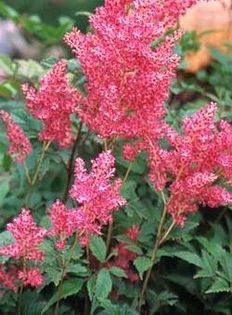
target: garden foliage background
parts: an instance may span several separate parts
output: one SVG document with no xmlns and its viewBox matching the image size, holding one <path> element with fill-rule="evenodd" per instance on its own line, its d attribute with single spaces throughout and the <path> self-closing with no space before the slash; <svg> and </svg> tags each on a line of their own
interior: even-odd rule
<svg viewBox="0 0 232 315">
<path fill-rule="evenodd" d="M 155 191 L 148 178 L 148 166 L 145 153 L 141 153 L 132 164 L 124 159 L 121 154 L 121 142 L 114 149 L 116 159 L 117 175 L 123 179 L 122 195 L 127 201 L 127 206 L 114 213 L 114 227 L 110 253 L 107 253 L 106 226 L 102 237 L 92 237 L 86 257 L 82 247 L 77 244 L 70 260 L 70 264 L 64 278 L 61 261 L 65 260 L 70 254 L 71 242 L 65 250 L 58 252 L 51 241 L 45 241 L 42 246 L 47 255 L 43 263 L 46 279 L 42 286 L 37 289 L 25 288 L 21 296 L 0 286 L 0 314 L 16 314 L 16 310 L 23 315 L 52 314 L 120 314 L 200 314 L 205 315 L 232 314 L 232 220 L 231 205 L 213 209 L 201 206 L 198 212 L 189 215 L 184 227 L 174 229 L 164 245 L 159 249 L 142 310 L 137 309 L 142 279 L 151 266 L 151 254 L 160 219 L 163 200 L 159 193 Z M 80 65 L 63 42 L 63 37 L 75 24 L 84 32 L 89 30 L 88 15 L 103 1 L 22 1 L 0 1 L 0 14 L 3 18 L 15 22 L 28 45 L 34 49 L 31 53 L 31 59 L 20 55 L 19 51 L 13 51 L 12 56 L 0 55 L 0 67 L 3 71 L 0 86 L 0 108 L 11 113 L 14 121 L 20 125 L 33 143 L 33 152 L 27 159 L 27 166 L 30 174 L 34 174 L 43 146 L 42 142 L 37 141 L 37 135 L 41 127 L 39 122 L 25 111 L 25 101 L 22 95 L 21 84 L 29 81 L 37 86 L 41 77 L 61 58 L 67 58 L 69 75 L 73 85 L 80 88 L 85 81 Z M 7 150 L 8 144 L 3 123 L 1 125 L 0 145 L 0 247 L 12 241 L 9 232 L 5 232 L 6 224 L 14 218 L 25 205 L 33 211 L 33 216 L 38 225 L 48 228 L 50 224 L 47 215 L 47 210 L 55 200 L 67 195 L 67 182 L 73 180 L 73 161 L 76 156 L 83 158 L 89 167 L 90 161 L 100 153 L 104 144 L 94 133 L 89 132 L 86 126 L 82 126 L 80 141 L 75 145 L 75 149 L 60 150 L 56 144 L 50 145 L 40 166 L 34 185 L 29 185 L 23 164 L 15 163 Z M 185 54 L 199 50 L 199 39 L 195 32 L 184 33 L 175 48 L 181 59 L 177 76 L 173 81 L 169 97 L 167 101 L 168 113 L 167 122 L 178 129 L 183 118 L 195 112 L 210 101 L 218 102 L 220 118 L 232 119 L 232 57 L 230 44 L 226 56 L 214 48 L 209 48 L 214 59 L 209 66 L 193 74 L 185 71 Z M 120 242 L 124 246 L 121 255 L 129 256 L 126 268 L 116 264 L 113 268 L 110 263 L 116 254 L 114 250 Z M 125 232 L 132 227 L 139 227 L 138 235 L 133 239 Z M 74 132 L 78 132 L 80 124 L 78 118 L 73 118 Z M 128 281 L 128 270 L 135 275 L 136 281 Z M 62 278 L 64 282 L 59 294 L 56 293 Z M 6 263 L 8 258 L 1 257 L 0 264 Z M 73 202 L 69 199 L 67 204 L 71 207 Z"/>
</svg>

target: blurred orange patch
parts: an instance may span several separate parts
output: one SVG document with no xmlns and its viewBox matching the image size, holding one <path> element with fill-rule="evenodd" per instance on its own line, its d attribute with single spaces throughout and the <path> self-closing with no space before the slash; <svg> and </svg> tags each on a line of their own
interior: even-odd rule
<svg viewBox="0 0 232 315">
<path fill-rule="evenodd" d="M 199 42 L 201 47 L 197 52 L 188 52 L 186 55 L 187 72 L 194 73 L 210 64 L 212 59 L 209 47 L 212 47 L 218 49 L 222 52 L 227 53 L 229 49 L 224 46 L 232 41 L 232 0 L 217 0 L 215 1 L 210 1 L 203 3 L 199 3 L 188 10 L 186 14 L 180 20 L 180 24 L 181 28 L 185 31 L 195 31 L 198 35 Z"/>
</svg>

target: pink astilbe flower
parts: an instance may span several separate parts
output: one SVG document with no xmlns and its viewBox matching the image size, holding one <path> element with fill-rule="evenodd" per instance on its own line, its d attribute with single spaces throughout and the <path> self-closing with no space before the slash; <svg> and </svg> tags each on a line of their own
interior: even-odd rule
<svg viewBox="0 0 232 315">
<path fill-rule="evenodd" d="M 0 285 L 4 285 L 2 286 L 5 287 L 15 292 L 17 291 L 16 282 L 15 276 L 10 273 L 11 272 L 5 271 L 4 265 L 0 265 Z"/>
<path fill-rule="evenodd" d="M 182 126 L 182 132 L 178 133 L 170 128 L 167 138 L 169 140 L 170 148 L 166 150 L 160 148 L 155 151 L 150 150 L 150 158 L 157 162 L 150 163 L 151 169 L 151 179 L 156 187 L 163 189 L 168 182 L 172 182 L 169 187 L 170 195 L 168 203 L 168 210 L 176 222 L 182 225 L 188 213 L 197 211 L 199 205 L 207 205 L 211 207 L 215 207 L 232 204 L 232 193 L 227 190 L 225 186 L 232 183 L 232 174 L 231 170 L 232 154 L 231 148 L 232 142 L 232 128 L 230 124 L 223 121 L 216 123 L 215 116 L 217 109 L 216 104 L 211 103 L 200 110 L 191 116 L 184 119 Z M 159 176 L 162 176 L 162 186 L 160 180 Z"/>
<path fill-rule="evenodd" d="M 134 241 L 136 241 L 138 238 L 140 230 L 139 231 L 139 227 L 138 225 L 134 225 L 127 230 L 125 235 L 130 239 Z"/>
<path fill-rule="evenodd" d="M 30 212 L 28 209 L 22 209 L 22 210 L 18 217 L 14 219 L 12 223 L 7 223 L 7 229 L 13 236 L 16 241 L 12 244 L 6 245 L 0 248 L 0 255 L 7 256 L 18 259 L 23 258 L 26 260 L 39 260 L 39 261 L 43 259 L 43 252 L 39 248 L 39 246 L 42 242 L 46 233 L 45 229 L 41 228 L 36 225 Z"/>
<path fill-rule="evenodd" d="M 7 137 L 9 141 L 9 147 L 8 151 L 18 163 L 23 163 L 27 157 L 32 152 L 32 148 L 31 144 L 29 140 L 20 126 L 17 125 L 13 120 L 10 114 L 2 110 L 0 110 L 0 120 L 1 118 L 4 123 L 7 131 Z"/>
<path fill-rule="evenodd" d="M 43 277 L 39 268 L 35 267 L 33 268 L 31 268 L 24 271 L 20 270 L 18 273 L 18 279 L 21 280 L 24 286 L 38 287 L 42 285 L 43 281 Z"/>
<path fill-rule="evenodd" d="M 204 203 L 208 205 L 210 207 L 217 207 L 232 204 L 232 193 L 230 192 L 226 189 L 218 185 L 213 185 L 204 191 L 203 196 Z"/>
<path fill-rule="evenodd" d="M 49 215 L 52 225 L 52 226 L 49 232 L 49 235 L 59 237 L 59 238 L 56 242 L 56 247 L 60 250 L 64 249 L 65 245 L 66 238 L 70 237 L 74 232 L 77 228 L 76 219 L 76 211 L 67 208 L 61 201 L 58 200 L 54 203 L 53 203 L 49 210 Z"/>
<path fill-rule="evenodd" d="M 13 244 L 6 245 L 0 248 L 0 255 L 7 256 L 15 259 L 18 267 L 16 269 L 14 273 L 15 274 L 14 279 L 22 282 L 24 286 L 29 286 L 37 287 L 41 285 L 43 281 L 42 275 L 38 267 L 28 267 L 28 261 L 31 265 L 31 261 L 38 262 L 42 260 L 44 255 L 42 251 L 39 248 L 47 232 L 45 229 L 41 228 L 36 225 L 30 212 L 28 209 L 22 209 L 22 210 L 18 217 L 14 219 L 12 223 L 8 223 L 7 229 L 12 235 L 15 241 Z"/>
<path fill-rule="evenodd" d="M 121 180 L 113 180 L 115 172 L 114 164 L 115 162 L 114 158 L 110 151 L 108 151 L 100 154 L 96 159 L 92 161 L 92 170 L 88 173 L 84 166 L 84 161 L 79 158 L 76 160 L 75 169 L 75 181 L 70 192 L 71 197 L 79 203 L 80 205 L 76 212 L 76 221 L 79 238 L 81 243 L 84 245 L 88 242 L 90 234 L 101 234 L 101 230 L 102 226 L 107 224 L 112 221 L 112 214 L 117 208 L 125 204 L 125 200 L 120 195 L 120 191 L 122 183 Z"/>
<path fill-rule="evenodd" d="M 22 89 L 26 99 L 27 107 L 34 117 L 42 121 L 43 129 L 39 135 L 40 140 L 47 141 L 54 141 L 58 143 L 60 147 L 64 148 L 69 146 L 73 140 L 72 128 L 70 116 L 75 110 L 80 97 L 80 95 L 78 91 L 69 84 L 66 72 L 67 65 L 66 61 L 62 60 L 54 65 L 48 74 L 43 77 L 40 83 L 40 88 L 37 90 L 33 87 L 26 84 L 22 85 Z"/>
<path fill-rule="evenodd" d="M 119 137 L 144 139 L 146 137 L 153 139 L 162 137 L 167 126 L 163 120 L 166 112 L 164 103 L 167 98 L 171 81 L 174 76 L 178 62 L 178 58 L 173 52 L 174 45 L 179 35 L 175 33 L 164 38 L 157 47 L 151 47 L 151 43 L 163 36 L 169 27 L 175 27 L 178 16 L 196 1 L 182 1 L 178 0 L 166 1 L 142 0 L 128 1 L 108 0 L 103 7 L 97 8 L 95 15 L 91 17 L 90 22 L 93 32 L 83 35 L 76 29 L 65 36 L 65 40 L 72 49 L 80 62 L 84 73 L 87 78 L 86 90 L 87 96 L 82 98 L 81 105 L 77 107 L 77 111 L 82 120 L 93 130 L 97 132 L 103 138 Z"/>
</svg>

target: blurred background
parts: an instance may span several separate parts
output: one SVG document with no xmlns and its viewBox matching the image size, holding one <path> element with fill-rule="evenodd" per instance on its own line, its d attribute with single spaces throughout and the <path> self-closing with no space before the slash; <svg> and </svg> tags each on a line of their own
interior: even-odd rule
<svg viewBox="0 0 232 315">
<path fill-rule="evenodd" d="M 69 31 L 74 25 L 76 26 L 84 32 L 87 30 L 88 24 L 88 16 L 96 7 L 103 2 L 100 0 L 93 0 L 89 1 L 81 0 L 71 0 L 67 1 L 61 0 L 44 0 L 40 1 L 20 0 L 10 0 L 6 1 L 0 1 L 0 54 L 7 54 L 13 56 L 27 58 L 40 58 L 45 54 L 46 56 L 46 48 L 50 48 L 58 44 L 57 50 L 53 49 L 47 53 L 49 54 L 62 57 L 62 38 L 65 32 Z"/>
<path fill-rule="evenodd" d="M 54 25 L 56 25 L 57 21 L 60 16 L 67 16 L 75 20 L 76 24 L 80 29 L 85 30 L 87 25 L 87 21 L 85 17 L 80 17 L 76 18 L 75 14 L 79 11 L 85 11 L 92 12 L 95 8 L 97 6 L 103 3 L 103 0 L 42 0 L 38 1 L 24 0 L 7 0 L 3 2 L 11 6 L 23 15 L 25 13 L 31 15 L 39 15 L 44 22 Z"/>
<path fill-rule="evenodd" d="M 76 59 L 71 55 L 70 51 L 63 43 L 63 35 L 75 25 L 84 32 L 89 31 L 88 18 L 97 6 L 101 5 L 105 1 L 99 0 L 0 0 L 0 108 L 12 113 L 14 119 L 30 137 L 34 150 L 28 161 L 29 171 L 34 169 L 41 146 L 36 139 L 40 126 L 25 110 L 25 106 L 22 100 L 21 83 L 27 81 L 37 86 L 41 76 L 59 59 L 64 57 L 68 59 L 68 68 L 73 84 L 78 88 L 85 82 L 85 78 Z M 220 110 L 220 116 L 232 121 L 232 0 L 213 0 L 206 2 L 201 2 L 189 10 L 179 23 L 183 30 L 183 35 L 176 47 L 176 51 L 181 58 L 177 76 L 173 82 L 167 104 L 169 108 L 167 120 L 172 125 L 178 128 L 183 117 L 194 112 L 208 102 L 212 101 L 217 102 Z M 205 296 L 193 280 L 193 274 L 189 265 L 179 264 L 179 269 L 167 262 L 168 272 L 173 270 L 179 275 L 174 279 L 171 273 L 169 279 L 172 288 L 176 285 L 176 290 L 184 301 L 181 306 L 184 314 L 215 315 L 231 315 L 232 306 L 231 301 L 231 292 L 226 296 Z M 7 152 L 8 144 L 3 127 L 0 123 L 0 231 L 4 228 L 6 224 L 19 210 L 24 203 L 26 188 L 24 171 L 21 166 L 14 164 Z M 29 207 L 36 210 L 35 214 L 45 211 L 44 205 L 60 197 L 63 192 L 64 180 L 66 172 L 64 167 L 71 152 L 62 152 L 58 154 L 55 147 L 50 150 L 50 155 L 44 162 L 41 172 L 41 182 L 38 191 L 32 191 Z M 189 223 L 189 230 L 193 229 L 191 239 L 198 237 L 198 230 L 210 239 L 213 232 L 217 244 L 223 247 L 229 241 L 231 251 L 232 227 L 232 206 L 224 209 L 204 210 Z M 146 168 L 144 158 L 135 165 L 138 169 L 138 186 L 130 190 L 140 209 L 140 198 L 145 198 L 151 202 L 156 196 L 149 186 L 142 185 L 140 174 L 144 174 Z M 99 141 L 84 130 L 84 150 L 80 156 L 87 157 L 93 156 L 99 148 Z M 117 161 L 121 166 L 123 174 L 129 166 L 122 161 Z M 166 303 L 168 300 L 164 294 L 160 304 Z M 177 296 L 169 295 L 170 305 Z M 190 239 L 186 231 L 186 242 L 189 246 Z M 155 304 L 158 299 L 152 295 L 152 300 Z M 194 230 L 200 221 L 200 229 Z"/>
</svg>

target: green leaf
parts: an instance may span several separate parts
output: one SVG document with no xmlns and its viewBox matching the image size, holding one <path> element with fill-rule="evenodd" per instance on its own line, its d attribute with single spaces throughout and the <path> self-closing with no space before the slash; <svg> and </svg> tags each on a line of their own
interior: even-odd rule
<svg viewBox="0 0 232 315">
<path fill-rule="evenodd" d="M 59 253 L 55 250 L 54 245 L 50 240 L 46 240 L 40 245 L 40 249 L 45 253 L 45 257 L 42 263 L 42 266 L 47 275 L 48 281 L 46 282 L 53 282 L 57 287 L 62 277 L 62 269 L 58 260 L 59 260 L 61 254 L 59 251 Z"/>
<path fill-rule="evenodd" d="M 142 249 L 137 245 L 135 244 L 130 244 L 126 246 L 127 249 L 132 252 L 136 253 L 140 255 L 144 254 L 143 253 Z"/>
<path fill-rule="evenodd" d="M 201 278 L 211 278 L 211 275 L 207 270 L 203 269 L 203 270 L 198 271 L 196 275 L 195 274 L 194 279 Z"/>
<path fill-rule="evenodd" d="M 13 243 L 14 240 L 13 237 L 11 233 L 7 231 L 3 231 L 5 232 L 0 233 L 0 247 L 2 247 L 9 244 Z M 0 263 L 2 263 L 2 264 L 9 260 L 9 257 L 4 256 L 0 256 Z"/>
<path fill-rule="evenodd" d="M 202 268 L 208 272 L 209 276 L 213 277 L 214 276 L 215 276 L 217 270 L 217 266 L 218 264 L 214 257 L 210 255 L 205 251 L 203 249 L 202 254 Z"/>
<path fill-rule="evenodd" d="M 147 167 L 146 164 L 146 154 L 143 152 L 139 154 L 135 161 L 134 160 L 131 166 L 131 170 L 133 173 L 140 174 L 144 174 L 144 171 L 145 173 Z M 130 162 L 127 161 L 122 158 L 121 154 L 118 154 L 116 157 L 116 159 L 117 163 L 121 165 L 127 169 L 129 168 Z"/>
<path fill-rule="evenodd" d="M 154 234 L 154 229 L 156 222 L 152 219 L 145 221 L 141 226 L 139 238 L 139 241 L 145 244 L 150 244 L 148 243 L 152 242 Z"/>
<path fill-rule="evenodd" d="M 152 266 L 152 262 L 150 258 L 144 257 L 138 257 L 134 260 L 134 264 L 139 273 L 140 278 L 142 281 L 143 277 L 143 273 L 149 269 Z"/>
<path fill-rule="evenodd" d="M 185 251 L 178 251 L 180 252 L 176 252 L 175 251 L 174 256 L 179 258 L 191 264 L 193 264 L 199 267 L 202 267 L 202 262 L 199 256 L 193 253 Z"/>
<path fill-rule="evenodd" d="M 229 283 L 224 279 L 220 278 L 216 278 L 215 282 L 213 284 L 206 292 L 208 294 L 212 293 L 229 292 L 230 290 Z"/>
<path fill-rule="evenodd" d="M 125 199 L 129 200 L 133 200 L 137 198 L 137 195 L 135 191 L 137 186 L 137 182 L 134 180 L 127 180 L 124 184 L 121 190 L 122 195 Z"/>
<path fill-rule="evenodd" d="M 0 95 L 1 97 L 10 98 L 12 96 L 12 92 L 11 91 L 8 87 L 3 84 L 1 84 L 0 87 Z"/>
<path fill-rule="evenodd" d="M 217 242 L 216 243 L 214 239 L 210 240 L 209 240 L 204 237 L 198 237 L 197 240 L 204 248 L 206 251 L 207 252 L 213 256 L 214 258 L 218 260 L 223 254 L 224 252 L 221 245 Z"/>
<path fill-rule="evenodd" d="M 31 15 L 23 20 L 23 24 L 22 27 L 28 32 L 35 35 L 36 36 L 47 45 L 51 45 L 56 43 L 60 41 L 63 37 L 65 33 L 69 31 L 72 27 L 74 23 L 72 19 L 67 17 L 61 17 L 58 19 L 59 25 L 57 26 L 53 26 L 42 22 L 40 18 L 36 15 Z"/>
<path fill-rule="evenodd" d="M 1 1 L 0 2 L 0 12 L 2 16 L 3 14 L 3 16 L 13 20 L 16 21 L 19 19 L 19 14 L 11 7 L 5 4 Z"/>
<path fill-rule="evenodd" d="M 82 16 L 91 17 L 92 13 L 87 11 L 79 11 L 75 13 L 75 16 Z"/>
<path fill-rule="evenodd" d="M 117 277 L 123 278 L 127 278 L 127 276 L 124 270 L 118 267 L 114 266 L 109 269 L 110 273 Z"/>
<path fill-rule="evenodd" d="M 92 301 L 94 297 L 96 285 L 96 279 L 97 278 L 93 277 L 89 279 L 87 283 L 87 288 L 90 301 Z"/>
<path fill-rule="evenodd" d="M 95 257 L 101 262 L 104 262 L 106 258 L 107 251 L 105 243 L 102 238 L 94 235 L 91 238 L 90 245 L 90 249 Z"/>
<path fill-rule="evenodd" d="M 50 219 L 48 215 L 43 215 L 45 216 L 42 216 L 39 224 L 40 226 L 47 229 L 47 231 L 50 227 L 51 229 L 51 223 Z"/>
<path fill-rule="evenodd" d="M 46 283 L 49 284 L 47 283 L 53 282 L 56 287 L 58 286 L 61 280 L 62 276 L 62 271 L 57 264 L 54 264 L 54 267 L 50 266 L 48 266 L 45 268 L 44 268 L 46 272 L 48 278 Z"/>
<path fill-rule="evenodd" d="M 49 69 L 58 62 L 58 59 L 55 57 L 47 57 L 49 58 L 42 59 L 42 61 L 40 62 L 43 67 L 47 69 Z"/>
<path fill-rule="evenodd" d="M 3 201 L 10 189 L 9 182 L 7 181 L 3 181 L 5 182 L 1 182 L 0 185 L 0 205 L 2 205 Z"/>
<path fill-rule="evenodd" d="M 219 50 L 212 48 L 210 50 L 212 57 L 224 66 L 227 67 L 231 61 L 230 57 L 229 57 L 219 51 Z"/>
<path fill-rule="evenodd" d="M 55 293 L 52 298 L 48 301 L 47 305 L 43 309 L 41 314 L 43 314 L 54 304 L 59 300 L 64 299 L 68 297 L 76 294 L 81 290 L 83 283 L 83 281 L 79 279 L 75 278 L 77 279 L 72 279 L 64 281 L 63 285 L 62 286 L 61 291 L 58 295 L 58 292 Z"/>
<path fill-rule="evenodd" d="M 224 252 L 224 254 L 222 254 L 219 261 L 225 275 L 225 276 L 230 283 L 232 282 L 232 254 L 230 253 Z"/>
<path fill-rule="evenodd" d="M 41 301 L 41 296 L 38 294 L 37 294 L 36 290 L 32 291 L 26 290 L 23 292 L 22 299 L 21 307 L 22 305 L 21 314 L 26 315 L 41 315 L 41 312 L 46 305 L 46 301 L 42 300 Z"/>
<path fill-rule="evenodd" d="M 80 264 L 74 264 L 70 265 L 67 269 L 67 272 L 70 273 L 75 274 L 80 277 L 81 276 L 86 276 L 88 273 L 88 271 L 86 267 Z"/>
<path fill-rule="evenodd" d="M 157 300 L 163 305 L 164 303 L 172 306 L 172 305 L 176 304 L 178 300 L 178 296 L 169 291 L 165 291 L 161 292 L 157 297 Z"/>
<path fill-rule="evenodd" d="M 13 238 L 12 234 L 8 231 L 3 231 L 5 232 L 0 233 L 0 247 L 10 244 L 13 242 Z"/>
<path fill-rule="evenodd" d="M 4 71 L 6 74 L 10 75 L 14 75 L 14 73 L 16 66 L 14 62 L 7 56 L 3 55 L 1 55 L 0 58 L 0 66 Z"/>
<path fill-rule="evenodd" d="M 134 308 L 130 308 L 129 306 L 125 304 L 123 305 L 121 301 L 120 304 L 113 304 L 108 298 L 107 300 L 101 301 L 100 304 L 103 309 L 104 307 L 104 311 L 99 314 L 104 315 L 110 315 L 108 314 L 115 315 L 139 315 L 139 314 Z"/>
<path fill-rule="evenodd" d="M 193 277 L 196 278 L 211 278 L 215 276 L 217 271 L 218 263 L 216 259 L 206 251 L 202 250 L 202 258 L 201 263 L 203 264 L 199 267 L 203 268 Z"/>
<path fill-rule="evenodd" d="M 81 66 L 77 59 L 69 59 L 68 64 L 68 71 L 72 72 L 73 73 L 80 72 L 81 68 Z"/>
<path fill-rule="evenodd" d="M 18 69 L 17 70 L 18 75 L 25 77 L 27 80 L 41 77 L 45 72 L 43 68 L 37 61 L 31 60 L 17 60 Z"/>
<path fill-rule="evenodd" d="M 106 299 L 110 293 L 112 289 L 112 282 L 109 270 L 106 269 L 102 269 L 98 274 L 96 282 L 96 289 L 95 294 L 97 298 L 102 299 Z"/>
</svg>

